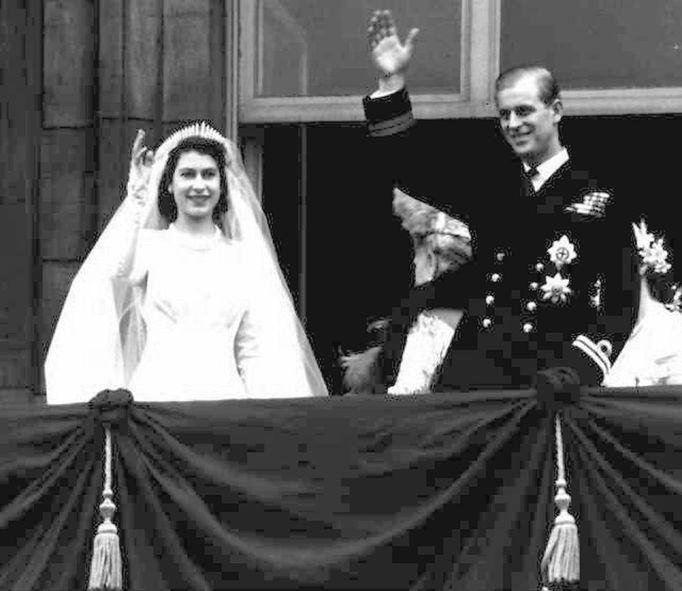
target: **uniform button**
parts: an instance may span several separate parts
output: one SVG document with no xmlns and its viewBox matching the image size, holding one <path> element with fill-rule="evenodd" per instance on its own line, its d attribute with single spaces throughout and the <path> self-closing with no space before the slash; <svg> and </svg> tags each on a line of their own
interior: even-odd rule
<svg viewBox="0 0 682 591">
<path fill-rule="evenodd" d="M 497 254 L 496 252 L 496 257 L 497 261 L 503 261 L 505 257 L 505 253 L 503 252 L 498 252 Z"/>
<path fill-rule="evenodd" d="M 537 263 L 535 266 L 536 271 L 541 272 L 544 270 L 544 264 L 540 263 Z"/>
<path fill-rule="evenodd" d="M 532 301 L 528 301 L 526 305 L 526 309 L 531 312 L 533 312 L 537 309 L 537 305 L 536 302 Z"/>
<path fill-rule="evenodd" d="M 493 304 L 495 300 L 494 296 L 489 294 L 489 295 L 486 296 L 485 301 L 487 305 L 491 305 Z"/>
<path fill-rule="evenodd" d="M 485 328 L 489 328 L 491 325 L 492 327 L 492 321 L 491 319 L 486 317 L 482 321 L 482 326 Z"/>
<path fill-rule="evenodd" d="M 597 345 L 604 354 L 608 357 L 610 357 L 612 353 L 612 346 L 610 342 L 606 340 L 600 340 L 597 344 Z"/>
<path fill-rule="evenodd" d="M 539 286 L 540 285 L 536 282 L 531 282 L 529 285 L 529 289 L 532 290 L 537 290 Z"/>
<path fill-rule="evenodd" d="M 532 323 L 524 323 L 522 327 L 523 332 L 525 333 L 529 333 L 533 331 L 534 327 Z"/>
<path fill-rule="evenodd" d="M 490 278 L 491 281 L 497 283 L 495 282 L 499 282 L 501 279 L 501 275 L 498 273 L 493 273 Z"/>
</svg>

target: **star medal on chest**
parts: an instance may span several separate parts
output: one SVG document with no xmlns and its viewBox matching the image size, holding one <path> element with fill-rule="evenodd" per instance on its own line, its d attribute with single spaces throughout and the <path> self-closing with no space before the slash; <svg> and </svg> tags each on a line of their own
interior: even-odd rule
<svg viewBox="0 0 682 591">
<path fill-rule="evenodd" d="M 567 235 L 563 235 L 557 240 L 555 240 L 547 251 L 549 255 L 550 261 L 556 269 L 554 276 L 546 275 L 544 284 L 540 286 L 542 293 L 542 299 L 545 301 L 549 300 L 552 304 L 562 304 L 568 301 L 569 296 L 572 295 L 573 291 L 570 286 L 570 278 L 562 276 L 560 270 L 577 259 L 577 254 L 575 246 L 569 239 Z"/>
<path fill-rule="evenodd" d="M 550 256 L 550 261 L 554 264 L 559 272 L 563 266 L 572 262 L 577 258 L 576 250 L 574 244 L 570 242 L 567 235 L 562 235 L 559 240 L 555 240 L 547 251 Z"/>
</svg>

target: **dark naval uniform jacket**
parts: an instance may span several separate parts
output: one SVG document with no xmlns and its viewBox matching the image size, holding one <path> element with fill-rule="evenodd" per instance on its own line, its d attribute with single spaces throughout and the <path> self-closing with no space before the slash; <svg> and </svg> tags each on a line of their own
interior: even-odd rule
<svg viewBox="0 0 682 591">
<path fill-rule="evenodd" d="M 454 277 L 423 288 L 422 308 L 447 307 L 465 310 L 466 315 L 458 327 L 440 371 L 436 390 L 463 388 L 522 387 L 533 385 L 537 370 L 558 367 L 573 368 L 584 385 L 599 385 L 631 329 L 631 319 L 623 304 L 634 298 L 626 280 L 630 248 L 630 225 L 610 186 L 603 184 L 572 156 L 535 193 L 518 159 L 479 170 L 461 165 L 466 160 L 456 153 L 457 138 L 446 138 L 442 146 L 420 144 L 406 89 L 389 96 L 364 100 L 375 173 L 385 180 L 387 193 L 394 185 L 415 198 L 421 199 L 468 222 L 472 236 L 473 260 L 457 270 Z M 409 303 L 404 301 L 394 310 L 393 317 L 407 314 Z M 451 167 L 444 166 L 443 150 L 453 150 Z M 437 158 L 429 155 L 435 150 L 442 150 Z"/>
</svg>

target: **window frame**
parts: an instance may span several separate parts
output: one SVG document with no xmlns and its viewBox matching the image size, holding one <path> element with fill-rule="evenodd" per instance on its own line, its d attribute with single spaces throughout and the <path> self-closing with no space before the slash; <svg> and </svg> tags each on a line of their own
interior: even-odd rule
<svg viewBox="0 0 682 591">
<path fill-rule="evenodd" d="M 252 124 L 259 123 L 348 122 L 363 120 L 362 96 L 262 97 L 255 96 L 258 51 L 254 51 L 261 32 L 257 31 L 257 3 L 252 0 L 240 0 L 240 67 L 238 119 L 240 123 Z M 488 13 L 491 5 L 487 0 L 461 0 L 462 8 L 460 36 L 461 43 L 460 66 L 460 92 L 441 94 L 413 94 L 416 116 L 428 118 L 465 117 L 487 116 L 493 114 L 489 99 L 491 95 L 490 72 L 487 68 L 473 67 L 474 64 L 490 64 L 490 58 L 496 51 L 496 46 L 489 41 L 496 37 L 480 28 L 495 26 L 495 19 Z M 477 77 L 471 76 L 476 71 Z"/>
<path fill-rule="evenodd" d="M 255 0 L 226 0 L 228 17 L 226 24 L 231 54 L 227 60 L 228 136 L 240 139 L 246 168 L 260 197 L 262 185 L 263 161 L 265 152 L 263 124 L 300 124 L 301 153 L 305 153 L 307 125 L 327 122 L 350 123 L 364 121 L 361 96 L 265 98 L 254 96 L 255 56 Z M 461 35 L 461 66 L 460 93 L 436 95 L 413 93 L 411 97 L 416 117 L 423 119 L 443 119 L 464 118 L 477 119 L 497 117 L 494 101 L 494 83 L 500 68 L 502 0 L 462 0 Z M 682 87 L 643 87 L 639 88 L 575 89 L 561 91 L 566 114 L 580 116 L 666 114 L 682 112 Z M 302 260 L 299 281 L 299 315 L 305 321 L 307 297 L 306 238 L 307 218 L 302 210 L 300 226 Z M 302 157 L 299 208 L 304 211 L 307 196 L 306 179 L 306 158 Z"/>
<path fill-rule="evenodd" d="M 501 17 L 502 0 L 462 0 L 461 37 L 461 76 L 459 93 L 435 94 L 412 93 L 415 116 L 425 119 L 459 118 L 485 118 L 496 117 L 494 102 L 494 80 L 500 69 Z M 256 54 L 254 50 L 259 33 L 256 29 L 256 13 L 258 3 L 253 0 L 237 0 L 239 5 L 239 103 L 237 115 L 239 123 L 250 124 L 273 123 L 340 122 L 363 121 L 362 96 L 255 97 Z M 676 113 L 682 111 L 682 87 L 640 87 L 635 88 L 581 89 L 563 90 L 562 96 L 566 114 L 583 116 Z"/>
</svg>

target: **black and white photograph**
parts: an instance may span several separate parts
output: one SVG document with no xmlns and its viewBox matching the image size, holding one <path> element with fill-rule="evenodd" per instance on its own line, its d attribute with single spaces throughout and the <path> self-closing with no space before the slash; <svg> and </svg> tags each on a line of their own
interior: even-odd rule
<svg viewBox="0 0 682 591">
<path fill-rule="evenodd" d="M 682 3 L 671 0 L 629 3 L 597 0 L 0 0 L 0 591 L 270 591 L 680 591 L 682 584 L 682 336 L 682 181 L 678 149 L 682 135 Z"/>
</svg>

